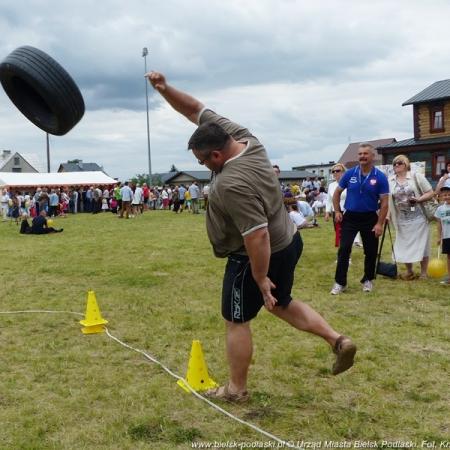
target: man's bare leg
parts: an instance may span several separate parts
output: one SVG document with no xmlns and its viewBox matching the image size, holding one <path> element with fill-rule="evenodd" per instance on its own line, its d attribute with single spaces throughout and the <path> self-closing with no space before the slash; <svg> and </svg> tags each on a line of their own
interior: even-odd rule
<svg viewBox="0 0 450 450">
<path fill-rule="evenodd" d="M 335 331 L 331 327 L 320 314 L 306 304 L 296 300 L 292 300 L 287 307 L 275 307 L 270 312 L 287 322 L 298 330 L 305 331 L 324 338 L 333 348 L 337 339 L 340 335 Z"/>
<path fill-rule="evenodd" d="M 311 333 L 324 338 L 331 346 L 336 355 L 336 359 L 331 370 L 334 376 L 349 369 L 354 364 L 354 356 L 357 350 L 350 338 L 340 335 L 335 331 L 331 327 L 317 312 L 307 305 L 299 301 L 292 301 L 286 308 L 278 307 L 273 308 L 272 313 L 278 317 L 284 320 L 297 329 Z"/>
<path fill-rule="evenodd" d="M 247 390 L 247 381 L 248 371 L 251 361 L 253 348 L 251 331 L 249 322 L 241 323 L 237 323 L 226 321 L 226 347 L 230 373 L 229 391 L 235 393 L 239 393 Z"/>
</svg>

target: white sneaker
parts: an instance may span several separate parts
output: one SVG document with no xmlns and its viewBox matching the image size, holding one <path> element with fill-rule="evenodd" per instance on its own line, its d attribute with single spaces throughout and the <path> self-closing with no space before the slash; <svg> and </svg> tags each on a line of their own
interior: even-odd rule
<svg viewBox="0 0 450 450">
<path fill-rule="evenodd" d="M 363 284 L 363 292 L 371 292 L 373 288 L 373 283 L 369 280 L 365 280 Z"/>
<path fill-rule="evenodd" d="M 346 286 L 343 286 L 337 283 L 335 283 L 331 291 L 330 290 L 330 294 L 334 295 L 338 295 L 342 293 L 346 290 Z"/>
</svg>

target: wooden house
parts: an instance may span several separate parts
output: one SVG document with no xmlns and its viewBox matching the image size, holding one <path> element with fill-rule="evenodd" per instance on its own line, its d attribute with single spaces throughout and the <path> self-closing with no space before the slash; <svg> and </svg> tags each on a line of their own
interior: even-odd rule
<svg viewBox="0 0 450 450">
<path fill-rule="evenodd" d="M 442 173 L 450 159 L 450 79 L 436 82 L 403 103 L 402 106 L 413 105 L 413 117 L 414 137 L 412 138 L 377 147 L 378 152 L 382 155 L 382 164 L 390 164 L 395 156 L 399 154 L 404 154 L 412 161 L 426 161 L 425 174 L 430 181 L 435 182 L 441 177 Z"/>
</svg>

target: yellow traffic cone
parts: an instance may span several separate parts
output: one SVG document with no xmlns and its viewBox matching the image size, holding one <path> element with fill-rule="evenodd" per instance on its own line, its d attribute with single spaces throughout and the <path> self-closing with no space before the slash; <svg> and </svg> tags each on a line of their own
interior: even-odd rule
<svg viewBox="0 0 450 450">
<path fill-rule="evenodd" d="M 96 299 L 95 292 L 93 291 L 88 291 L 87 307 L 86 308 L 85 320 L 81 320 L 79 323 L 85 327 L 81 329 L 83 334 L 89 334 L 100 333 L 105 331 L 104 326 L 108 321 L 102 318 Z"/>
<path fill-rule="evenodd" d="M 191 350 L 187 372 L 185 379 L 190 386 L 197 392 L 203 391 L 217 387 L 219 386 L 214 380 L 209 377 L 207 366 L 204 357 L 200 341 L 198 340 L 193 340 Z M 183 381 L 181 379 L 176 383 L 187 392 L 190 392 Z"/>
</svg>

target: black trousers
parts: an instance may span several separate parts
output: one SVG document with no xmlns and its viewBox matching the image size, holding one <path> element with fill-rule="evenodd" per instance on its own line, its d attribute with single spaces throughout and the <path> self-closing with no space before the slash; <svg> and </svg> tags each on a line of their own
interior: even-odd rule
<svg viewBox="0 0 450 450">
<path fill-rule="evenodd" d="M 336 269 L 335 282 L 345 287 L 347 284 L 347 275 L 349 264 L 349 260 L 353 243 L 357 233 L 360 232 L 362 240 L 365 255 L 364 266 L 364 275 L 360 282 L 362 283 L 367 280 L 373 280 L 375 277 L 375 271 L 378 246 L 378 239 L 372 230 L 378 220 L 377 212 L 357 213 L 347 211 L 343 216 L 340 245 L 338 253 L 338 260 Z"/>
</svg>

